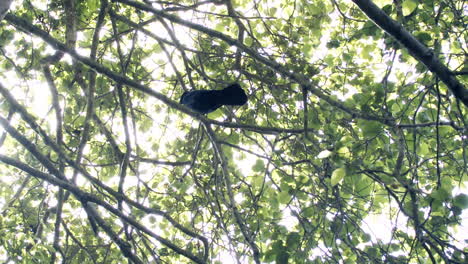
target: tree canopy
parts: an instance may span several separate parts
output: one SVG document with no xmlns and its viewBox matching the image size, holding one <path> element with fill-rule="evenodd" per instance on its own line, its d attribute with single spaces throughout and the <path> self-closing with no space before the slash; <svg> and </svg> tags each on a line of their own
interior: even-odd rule
<svg viewBox="0 0 468 264">
<path fill-rule="evenodd" d="M 468 259 L 468 194 L 468 119 L 466 2 L 462 0 L 377 0 L 329 1 L 307 0 L 182 0 L 174 1 L 142 0 L 30 0 L 14 1 L 0 25 L 0 260 L 5 263 L 466 263 Z M 198 114 L 177 102 L 185 91 L 223 88 L 234 82 L 241 84 L 248 97 L 248 103 L 240 107 L 224 106 L 209 115 Z"/>
</svg>

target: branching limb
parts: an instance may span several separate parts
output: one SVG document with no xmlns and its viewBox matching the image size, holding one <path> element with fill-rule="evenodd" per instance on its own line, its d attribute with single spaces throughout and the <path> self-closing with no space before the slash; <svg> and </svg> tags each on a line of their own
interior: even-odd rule
<svg viewBox="0 0 468 264">
<path fill-rule="evenodd" d="M 464 85 L 456 79 L 451 70 L 449 69 L 439 60 L 434 52 L 419 41 L 400 24 L 389 16 L 370 0 L 352 0 L 371 20 L 401 43 L 417 60 L 425 64 L 427 68 L 443 81 L 452 92 L 456 98 L 460 100 L 468 107 L 468 91 Z"/>
<path fill-rule="evenodd" d="M 204 123 L 206 130 L 214 149 L 219 161 L 221 165 L 224 182 L 227 190 L 227 194 L 229 199 L 230 206 L 232 210 L 237 224 L 246 241 L 249 245 L 252 251 L 254 260 L 258 264 L 260 263 L 260 252 L 258 247 L 255 242 L 252 232 L 249 230 L 241 216 L 236 202 L 234 198 L 234 194 L 232 188 L 232 184 L 229 173 L 228 167 L 228 163 L 224 155 L 220 145 L 213 130 L 211 129 L 210 124 Z"/>
</svg>

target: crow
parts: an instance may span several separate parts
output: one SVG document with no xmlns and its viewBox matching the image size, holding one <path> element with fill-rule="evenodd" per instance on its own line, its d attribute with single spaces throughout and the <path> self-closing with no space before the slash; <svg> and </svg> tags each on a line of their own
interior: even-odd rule
<svg viewBox="0 0 468 264">
<path fill-rule="evenodd" d="M 228 86 L 222 90 L 196 90 L 183 93 L 180 99 L 180 103 L 188 107 L 197 112 L 202 114 L 206 114 L 214 111 L 223 105 L 244 105 L 247 101 L 247 95 L 238 83 L 235 83 Z"/>
</svg>

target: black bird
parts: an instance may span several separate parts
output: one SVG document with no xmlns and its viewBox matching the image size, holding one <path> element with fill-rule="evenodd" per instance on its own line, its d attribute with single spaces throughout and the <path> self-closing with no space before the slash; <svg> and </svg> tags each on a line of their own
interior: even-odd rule
<svg viewBox="0 0 468 264">
<path fill-rule="evenodd" d="M 239 84 L 235 83 L 230 85 L 222 90 L 197 90 L 188 92 L 184 92 L 180 99 L 180 103 L 190 108 L 195 111 L 200 113 L 205 114 L 212 112 L 223 105 L 244 105 L 247 101 L 247 97 L 244 91 Z"/>
</svg>

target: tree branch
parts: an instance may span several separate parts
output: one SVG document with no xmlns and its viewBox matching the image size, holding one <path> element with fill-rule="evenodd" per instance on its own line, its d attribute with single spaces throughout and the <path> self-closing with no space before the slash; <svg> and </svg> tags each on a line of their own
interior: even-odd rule
<svg viewBox="0 0 468 264">
<path fill-rule="evenodd" d="M 11 3 L 12 3 L 13 0 L 3 0 L 1 1 L 0 2 L 0 20 L 2 20 L 6 13 L 7 13 Z"/>
<path fill-rule="evenodd" d="M 224 182 L 227 189 L 227 193 L 229 200 L 229 205 L 233 212 L 235 220 L 244 238 L 250 247 L 252 251 L 254 260 L 258 264 L 260 263 L 260 252 L 258 247 L 255 242 L 252 232 L 249 230 L 241 216 L 236 202 L 234 198 L 234 194 L 232 188 L 232 184 L 229 173 L 228 168 L 227 161 L 217 138 L 214 132 L 211 128 L 209 124 L 204 123 L 206 130 L 215 151 L 216 155 L 217 155 L 221 165 Z"/>
<path fill-rule="evenodd" d="M 204 33 L 212 37 L 222 40 L 228 44 L 237 47 L 247 54 L 251 56 L 259 62 L 267 66 L 287 78 L 288 78 L 304 87 L 307 87 L 311 93 L 335 107 L 351 115 L 351 116 L 368 120 L 375 120 L 387 124 L 393 123 L 392 121 L 384 118 L 357 111 L 357 110 L 348 108 L 338 101 L 333 99 L 318 88 L 314 86 L 307 76 L 291 71 L 289 67 L 286 67 L 275 61 L 261 55 L 255 50 L 245 45 L 238 40 L 222 33 L 195 23 L 181 19 L 177 16 L 158 10 L 148 5 L 130 0 L 115 0 L 138 9 L 146 11 L 167 19 L 173 22 L 187 27 Z"/>
<path fill-rule="evenodd" d="M 39 171 L 17 160 L 11 158 L 4 155 L 0 154 L 0 161 L 24 171 L 33 176 L 60 187 L 72 193 L 78 200 L 90 202 L 94 203 L 104 208 L 117 217 L 159 241 L 162 244 L 173 250 L 177 253 L 182 255 L 190 259 L 196 263 L 206 263 L 206 262 L 189 252 L 179 247 L 170 241 L 158 235 L 143 225 L 139 223 L 134 219 L 125 215 L 119 210 L 98 198 L 94 195 L 83 191 L 76 186 L 66 180 L 57 178 L 49 174 Z"/>
<path fill-rule="evenodd" d="M 432 72 L 443 81 L 452 92 L 456 98 L 462 101 L 467 108 L 468 106 L 468 91 L 461 82 L 458 81 L 454 76 L 453 72 L 444 65 L 437 57 L 434 52 L 419 41 L 400 24 L 389 16 L 384 12 L 370 0 L 352 0 L 372 21 L 401 43 L 409 52 L 413 57 L 424 64 Z"/>
</svg>

